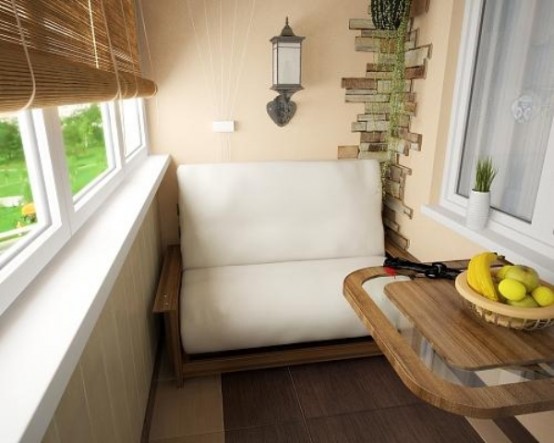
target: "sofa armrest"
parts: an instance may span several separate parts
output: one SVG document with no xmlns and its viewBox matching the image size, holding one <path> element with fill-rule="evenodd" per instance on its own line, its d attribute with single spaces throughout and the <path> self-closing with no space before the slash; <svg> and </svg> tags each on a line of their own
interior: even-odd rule
<svg viewBox="0 0 554 443">
<path fill-rule="evenodd" d="M 153 313 L 158 314 L 163 314 L 165 341 L 171 365 L 173 369 L 178 386 L 183 383 L 183 353 L 180 335 L 180 321 L 179 304 L 182 274 L 182 260 L 179 245 L 169 245 L 165 254 L 162 269 L 154 302 Z"/>
</svg>

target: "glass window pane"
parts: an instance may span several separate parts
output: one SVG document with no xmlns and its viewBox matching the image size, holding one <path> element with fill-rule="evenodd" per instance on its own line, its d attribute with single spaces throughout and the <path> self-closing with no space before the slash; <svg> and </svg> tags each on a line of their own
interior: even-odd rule
<svg viewBox="0 0 554 443">
<path fill-rule="evenodd" d="M 143 145 L 142 132 L 142 122 L 139 108 L 140 102 L 136 99 L 130 99 L 120 101 L 120 112 L 122 120 L 124 144 L 126 156 L 132 153 Z"/>
<path fill-rule="evenodd" d="M 479 156 L 491 156 L 498 171 L 491 193 L 493 207 L 523 220 L 531 221 L 546 153 L 548 148 L 553 116 L 554 70 L 554 3 L 549 0 L 539 0 L 530 4 L 516 0 L 490 0 L 485 3 L 464 144 L 461 170 L 457 190 L 459 194 L 466 196 L 473 185 L 475 165 Z"/>
<path fill-rule="evenodd" d="M 101 109 L 99 105 L 95 104 L 71 105 L 59 107 L 58 112 L 60 117 L 71 188 L 72 194 L 76 194 L 108 170 L 108 162 Z"/>
<path fill-rule="evenodd" d="M 37 219 L 25 156 L 17 116 L 0 116 L 0 255 L 20 240 L 37 225 Z"/>
</svg>

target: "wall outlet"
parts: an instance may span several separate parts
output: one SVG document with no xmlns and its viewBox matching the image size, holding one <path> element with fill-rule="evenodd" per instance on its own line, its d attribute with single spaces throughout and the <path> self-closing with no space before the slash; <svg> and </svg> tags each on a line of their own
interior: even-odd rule
<svg viewBox="0 0 554 443">
<path fill-rule="evenodd" d="M 233 121 L 213 121 L 212 124 L 212 130 L 213 132 L 224 133 L 231 133 L 235 131 L 235 122 Z"/>
</svg>

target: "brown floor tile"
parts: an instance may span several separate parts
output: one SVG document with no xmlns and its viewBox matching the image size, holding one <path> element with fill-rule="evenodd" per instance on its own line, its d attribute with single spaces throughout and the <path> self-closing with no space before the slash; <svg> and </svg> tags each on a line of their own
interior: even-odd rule
<svg viewBox="0 0 554 443">
<path fill-rule="evenodd" d="M 222 431 L 218 433 L 203 434 L 197 435 L 187 436 L 165 439 L 154 440 L 150 440 L 150 443 L 225 443 L 225 435 Z"/>
<path fill-rule="evenodd" d="M 225 443 L 310 443 L 309 436 L 303 422 L 288 422 L 286 423 L 280 423 L 259 427 L 226 431 L 225 436 Z"/>
<path fill-rule="evenodd" d="M 470 417 L 465 417 L 468 422 L 480 436 L 485 442 L 506 443 L 519 442 L 519 440 L 513 440 L 507 437 L 502 431 L 494 422 L 493 420 L 487 419 L 478 419 Z"/>
<path fill-rule="evenodd" d="M 350 360 L 306 365 L 290 368 L 291 373 L 303 412 L 307 418 L 342 414 L 346 413 L 419 403 L 418 399 L 405 387 L 384 357 L 372 357 L 362 359 Z"/>
<path fill-rule="evenodd" d="M 369 442 L 390 443 L 445 443 L 471 443 L 483 442 L 478 435 L 463 417 L 443 412 L 431 406 L 418 404 L 371 411 L 367 411 L 331 417 L 321 417 L 308 420 L 308 426 L 313 443 L 365 443 Z"/>
<path fill-rule="evenodd" d="M 504 418 L 499 418 L 494 420 L 494 422 L 512 441 L 520 443 L 538 443 L 538 440 L 523 426 L 519 420 L 514 417 L 506 417 Z M 548 436 L 554 443 L 554 428 L 551 423 L 546 426 L 550 429 L 544 433 L 544 436 Z M 543 426 L 547 422 L 543 421 Z"/>
<path fill-rule="evenodd" d="M 186 380 L 183 388 L 177 388 L 173 381 L 163 381 L 157 382 L 150 433 L 150 440 L 163 439 L 220 432 L 224 430 L 220 379 L 219 375 L 209 377 L 200 377 Z"/>
<path fill-rule="evenodd" d="M 222 387 L 224 411 L 224 421 L 226 430 L 245 428 L 290 421 L 297 421 L 301 419 L 301 412 L 296 397 L 290 376 L 287 368 L 272 369 L 224 374 L 222 376 Z"/>
</svg>

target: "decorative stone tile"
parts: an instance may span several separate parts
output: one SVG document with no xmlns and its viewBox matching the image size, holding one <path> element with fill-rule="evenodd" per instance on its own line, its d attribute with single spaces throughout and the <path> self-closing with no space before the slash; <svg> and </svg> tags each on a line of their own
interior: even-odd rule
<svg viewBox="0 0 554 443">
<path fill-rule="evenodd" d="M 347 89 L 361 89 L 376 90 L 377 86 L 377 82 L 371 78 L 365 78 L 342 78 L 341 83 L 341 87 Z"/>
<path fill-rule="evenodd" d="M 359 149 L 357 145 L 349 145 L 345 146 L 339 146 L 338 149 L 338 158 L 341 159 L 358 158 Z"/>
<path fill-rule="evenodd" d="M 391 220 L 390 220 L 383 216 L 383 222 L 384 226 L 394 231 L 397 231 L 397 233 L 400 229 L 400 225 L 397 223 Z"/>
<path fill-rule="evenodd" d="M 392 79 L 392 71 L 367 71 L 366 74 L 366 78 L 369 79 L 374 79 L 378 80 L 383 79 L 388 80 Z M 375 87 L 376 89 L 377 85 L 377 83 Z"/>
<path fill-rule="evenodd" d="M 398 122 L 399 126 L 407 129 L 409 127 L 410 123 L 410 116 L 406 114 L 402 114 L 398 116 Z"/>
<path fill-rule="evenodd" d="M 381 152 L 387 151 L 388 145 L 385 143 L 360 143 L 360 151 Z"/>
<path fill-rule="evenodd" d="M 361 143 L 367 142 L 368 143 L 377 143 L 386 142 L 387 136 L 388 135 L 384 132 L 362 132 L 360 135 L 360 139 Z"/>
<path fill-rule="evenodd" d="M 405 140 L 397 138 L 391 138 L 390 142 L 389 140 L 390 149 L 397 153 L 401 154 L 406 155 L 409 153 L 410 147 L 410 143 Z"/>
<path fill-rule="evenodd" d="M 377 121 L 382 121 L 386 120 L 386 115 L 383 113 L 367 113 L 365 114 L 358 114 L 357 119 L 357 121 L 367 121 L 365 122 L 372 121 L 370 122 Z"/>
<path fill-rule="evenodd" d="M 401 165 L 395 164 L 396 165 L 391 165 L 389 169 L 389 176 L 392 180 L 397 181 L 405 180 L 406 176 L 411 175 L 412 170 L 408 168 Z"/>
<path fill-rule="evenodd" d="M 409 247 L 409 240 L 403 236 L 399 233 L 387 227 L 385 229 L 385 236 L 402 249 L 406 251 Z"/>
<path fill-rule="evenodd" d="M 405 71 L 405 78 L 408 79 L 420 79 L 425 77 L 426 71 L 426 63 L 422 64 L 424 65 L 407 68 Z"/>
<path fill-rule="evenodd" d="M 365 106 L 365 112 L 366 114 L 373 113 L 390 113 L 390 103 L 386 102 L 381 102 L 383 103 L 366 103 Z"/>
<path fill-rule="evenodd" d="M 382 53 L 387 53 L 391 54 L 396 53 L 397 48 L 398 44 L 396 38 L 392 39 L 380 39 L 379 44 L 380 44 L 378 48 L 373 51 L 378 51 Z M 416 48 L 416 42 L 408 40 L 404 44 L 404 51 L 412 50 Z M 360 45 L 356 44 L 356 51 L 371 51 L 371 49 L 359 49 Z"/>
<path fill-rule="evenodd" d="M 413 210 L 405 205 L 401 200 L 394 198 L 390 196 L 385 196 L 384 200 L 384 204 L 391 209 L 400 213 L 404 214 L 410 218 L 412 218 L 413 214 Z"/>
<path fill-rule="evenodd" d="M 376 87 L 375 89 L 369 89 L 361 88 L 359 89 L 348 89 L 347 88 L 345 96 L 356 95 L 376 95 L 377 93 Z"/>
<path fill-rule="evenodd" d="M 387 121 L 376 121 L 372 122 L 368 121 L 369 122 L 365 122 L 366 126 L 366 130 L 371 132 L 372 131 L 388 131 L 389 129 L 389 122 Z"/>
<path fill-rule="evenodd" d="M 374 52 L 382 50 L 389 47 L 393 44 L 395 44 L 395 41 L 390 39 L 375 38 L 369 37 L 355 37 L 355 51 Z"/>
<path fill-rule="evenodd" d="M 384 187 L 385 185 L 385 191 L 389 194 L 395 198 L 400 199 L 402 198 L 403 191 L 400 183 L 394 182 L 389 180 L 385 180 Z"/>
<path fill-rule="evenodd" d="M 378 80 L 377 83 L 377 92 L 381 94 L 391 93 L 392 91 L 392 83 L 394 83 L 390 80 Z M 404 87 L 403 92 L 410 92 L 411 90 L 411 82 L 410 80 L 406 80 L 405 82 L 404 80 Z"/>
<path fill-rule="evenodd" d="M 354 122 L 352 123 L 351 124 L 351 132 L 360 132 L 365 131 L 367 130 L 368 122 Z"/>
<path fill-rule="evenodd" d="M 406 130 L 402 130 L 399 132 L 399 136 L 403 139 L 412 143 L 419 144 L 421 144 L 422 140 L 422 135 L 420 134 L 412 133 Z"/>
<path fill-rule="evenodd" d="M 414 92 L 404 93 L 404 102 L 415 102 L 416 100 L 416 95 Z"/>
<path fill-rule="evenodd" d="M 389 64 L 393 65 L 395 63 L 396 59 L 396 54 L 386 53 L 384 54 L 376 54 L 377 56 L 377 60 L 378 64 Z"/>
<path fill-rule="evenodd" d="M 405 65 L 407 68 L 412 67 L 423 65 L 425 61 L 425 59 L 430 58 L 431 54 L 431 45 L 427 45 L 411 50 L 405 52 Z"/>
<path fill-rule="evenodd" d="M 377 160 L 380 162 L 386 161 L 388 158 L 388 153 L 386 152 L 360 152 L 358 156 L 359 159 L 370 159 Z"/>
<path fill-rule="evenodd" d="M 366 68 L 366 72 L 392 72 L 394 67 L 390 64 L 369 63 L 368 64 L 367 62 Z"/>
<path fill-rule="evenodd" d="M 361 32 L 361 36 L 363 37 L 378 38 L 390 38 L 394 36 L 395 35 L 395 31 L 386 30 L 372 29 L 362 29 Z"/>
<path fill-rule="evenodd" d="M 352 30 L 372 30 L 376 29 L 371 18 L 367 19 L 350 19 L 349 24 L 349 29 Z"/>
<path fill-rule="evenodd" d="M 403 111 L 409 115 L 415 115 L 416 113 L 417 107 L 417 103 L 412 101 L 405 101 L 404 104 L 404 109 Z"/>
<path fill-rule="evenodd" d="M 376 102 L 377 103 L 385 103 L 390 101 L 390 94 L 348 94 L 348 92 L 345 96 L 345 102 L 361 103 L 365 102 L 370 103 Z"/>
</svg>

